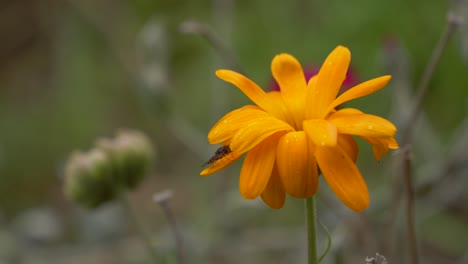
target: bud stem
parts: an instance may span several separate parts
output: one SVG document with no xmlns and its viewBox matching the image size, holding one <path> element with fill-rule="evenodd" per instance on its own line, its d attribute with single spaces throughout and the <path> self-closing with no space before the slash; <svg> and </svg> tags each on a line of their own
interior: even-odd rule
<svg viewBox="0 0 468 264">
<path fill-rule="evenodd" d="M 128 196 L 127 192 L 123 191 L 120 191 L 118 196 L 122 205 L 127 213 L 127 214 L 135 228 L 137 233 L 140 237 L 142 241 L 145 245 L 153 263 L 160 263 L 160 259 L 156 253 L 156 251 L 151 241 L 151 238 L 146 230 L 144 226 L 139 220 L 132 206 Z"/>
<path fill-rule="evenodd" d="M 169 223 L 172 230 L 176 245 L 178 262 L 180 264 L 186 264 L 185 257 L 183 247 L 183 242 L 182 235 L 176 223 L 176 218 L 174 213 L 169 204 L 169 202 L 173 196 L 173 190 L 166 190 L 161 192 L 157 193 L 153 196 L 153 201 L 157 203 L 162 209 Z"/>
</svg>

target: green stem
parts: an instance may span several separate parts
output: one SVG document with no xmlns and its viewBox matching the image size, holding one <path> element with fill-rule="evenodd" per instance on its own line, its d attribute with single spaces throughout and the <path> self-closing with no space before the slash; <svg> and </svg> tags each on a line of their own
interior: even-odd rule
<svg viewBox="0 0 468 264">
<path fill-rule="evenodd" d="M 308 264 L 318 264 L 317 257 L 316 234 L 316 216 L 315 201 L 314 197 L 309 198 L 305 199 L 306 215 L 307 232 L 308 238 Z"/>
<path fill-rule="evenodd" d="M 118 196 L 119 196 L 120 201 L 124 208 L 127 213 L 127 214 L 134 226 L 138 235 L 139 235 L 147 250 L 151 258 L 153 264 L 154 263 L 158 263 L 161 261 L 160 260 L 151 241 L 151 238 L 146 231 L 146 230 L 143 225 L 139 220 L 131 204 L 127 194 L 125 191 L 121 191 Z"/>
</svg>

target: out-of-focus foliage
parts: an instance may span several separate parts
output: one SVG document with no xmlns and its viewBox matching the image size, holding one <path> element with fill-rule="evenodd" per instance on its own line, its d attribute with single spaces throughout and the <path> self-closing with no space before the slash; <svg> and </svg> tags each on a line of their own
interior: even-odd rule
<svg viewBox="0 0 468 264">
<path fill-rule="evenodd" d="M 173 204 L 186 238 L 186 248 L 194 263 L 256 263 L 276 260 L 280 263 L 299 262 L 302 255 L 302 201 L 291 199 L 283 211 L 271 211 L 255 202 L 242 201 L 238 194 L 238 167 L 208 178 L 197 177 L 200 167 L 213 152 L 206 139 L 206 133 L 216 120 L 228 111 L 246 103 L 245 97 L 238 91 L 214 77 L 215 69 L 229 66 L 202 37 L 180 33 L 179 25 L 190 18 L 208 24 L 233 51 L 248 77 L 267 88 L 271 78 L 269 62 L 276 53 L 290 52 L 305 65 L 318 65 L 337 44 L 348 46 L 352 52 L 352 65 L 362 80 L 405 69 L 388 87 L 369 98 L 360 99 L 352 105 L 399 122 L 399 116 L 395 116 L 394 92 L 403 86 L 412 92 L 417 84 L 446 21 L 449 3 L 444 1 L 375 1 L 369 0 L 347 1 L 231 1 L 227 0 L 197 1 L 94 1 L 88 0 L 44 1 L 18 0 L 0 2 L 0 190 L 0 215 L 4 215 L 0 228 L 0 242 L 20 248 L 35 248 L 28 235 L 19 236 L 14 230 L 30 224 L 19 221 L 29 208 L 52 208 L 60 213 L 54 215 L 66 226 L 59 237 L 46 244 L 57 261 L 68 259 L 67 250 L 59 245 L 85 245 L 89 254 L 77 259 L 78 263 L 92 263 L 101 257 L 103 263 L 115 263 L 95 241 L 120 241 L 108 247 L 124 249 L 124 255 L 144 255 L 141 245 L 125 238 L 118 208 L 92 214 L 78 211 L 65 201 L 62 191 L 64 164 L 69 153 L 76 149 L 89 149 L 96 138 L 112 135 L 117 128 L 130 127 L 145 131 L 158 146 L 159 152 L 156 173 L 144 181 L 134 194 L 133 200 L 152 226 L 161 255 L 171 257 L 172 247 L 167 238 L 166 224 L 159 210 L 151 201 L 151 193 L 168 187 L 176 191 Z M 358 162 L 371 191 L 371 207 L 365 215 L 354 215 L 326 196 L 319 198 L 319 209 L 335 240 L 333 259 L 343 258 L 345 263 L 363 263 L 366 255 L 372 256 L 393 239 L 403 239 L 400 235 L 390 238 L 381 236 L 382 226 L 389 218 L 393 179 L 390 172 L 393 157 L 387 157 L 379 164 L 374 163 L 370 147 L 363 145 L 364 152 Z M 434 76 L 424 105 L 430 130 L 416 130 L 417 137 L 422 141 L 415 149 L 416 174 L 419 182 L 426 182 L 421 173 L 437 171 L 427 163 L 434 157 L 445 157 L 454 141 L 453 135 L 465 120 L 468 77 L 466 54 L 466 24 L 450 43 Z M 429 185 L 425 193 L 438 192 L 429 199 L 422 194 L 417 203 L 422 212 L 418 227 L 423 255 L 442 261 L 459 259 L 466 251 L 466 240 L 457 240 L 448 234 L 466 233 L 467 196 L 452 191 L 448 186 L 463 186 L 459 171 L 450 167 L 445 185 Z M 390 49 L 397 49 L 405 64 L 391 64 Z M 400 219 L 396 219 L 398 231 L 403 229 Z M 15 258 L 22 252 L 8 250 Z"/>
</svg>

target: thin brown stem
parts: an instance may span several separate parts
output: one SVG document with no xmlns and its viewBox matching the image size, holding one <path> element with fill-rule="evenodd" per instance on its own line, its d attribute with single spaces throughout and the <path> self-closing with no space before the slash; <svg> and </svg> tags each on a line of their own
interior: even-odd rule
<svg viewBox="0 0 468 264">
<path fill-rule="evenodd" d="M 173 192 L 170 190 L 166 190 L 161 192 L 154 195 L 153 200 L 160 205 L 168 221 L 170 226 L 176 243 L 178 263 L 180 264 L 184 264 L 186 263 L 185 259 L 185 255 L 183 245 L 183 241 L 181 233 L 178 228 L 176 218 L 174 213 L 169 204 L 169 200 L 173 197 Z"/>
<path fill-rule="evenodd" d="M 442 34 L 433 52 L 430 60 L 426 67 L 423 75 L 420 82 L 417 90 L 417 94 L 414 100 L 414 105 L 412 110 L 407 121 L 406 129 L 402 141 L 403 145 L 411 143 L 412 139 L 412 134 L 415 127 L 415 124 L 419 116 L 422 111 L 422 104 L 427 93 L 430 82 L 431 81 L 436 68 L 439 63 L 442 56 L 447 46 L 453 35 L 461 24 L 463 23 L 463 18 L 454 14 L 449 12 L 448 18 L 448 22 L 445 30 Z"/>
<path fill-rule="evenodd" d="M 405 145 L 403 152 L 403 168 L 405 184 L 405 191 L 407 196 L 406 203 L 406 213 L 407 237 L 409 252 L 410 263 L 414 264 L 418 264 L 418 255 L 417 242 L 415 229 L 414 206 L 415 208 L 414 197 L 414 191 L 412 177 L 411 149 L 411 145 Z"/>
<path fill-rule="evenodd" d="M 414 186 L 412 172 L 412 163 L 411 154 L 413 134 L 418 118 L 422 110 L 422 104 L 427 93 L 430 82 L 437 66 L 448 44 L 456 30 L 463 22 L 463 18 L 454 14 L 449 12 L 447 25 L 445 31 L 442 33 L 438 43 L 432 54 L 431 58 L 425 70 L 417 90 L 417 95 L 415 96 L 413 108 L 409 115 L 405 129 L 403 133 L 402 144 L 404 149 L 402 154 L 403 160 L 403 172 L 406 196 L 406 210 L 407 238 L 409 251 L 410 263 L 413 264 L 418 264 L 418 254 L 417 243 L 414 224 L 414 212 L 415 208 L 414 195 Z"/>
<path fill-rule="evenodd" d="M 119 199 L 124 208 L 125 209 L 130 220 L 134 226 L 138 235 L 146 247 L 149 255 L 151 259 L 152 263 L 158 263 L 160 259 L 159 258 L 153 245 L 151 237 L 144 226 L 140 221 L 137 216 L 135 211 L 132 206 L 127 193 L 124 191 L 119 191 Z"/>
</svg>

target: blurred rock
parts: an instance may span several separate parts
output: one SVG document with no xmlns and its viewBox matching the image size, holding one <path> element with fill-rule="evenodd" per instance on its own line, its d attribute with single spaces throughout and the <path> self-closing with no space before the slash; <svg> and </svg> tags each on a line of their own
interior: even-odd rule
<svg viewBox="0 0 468 264">
<path fill-rule="evenodd" d="M 80 238 L 86 242 L 108 242 L 114 240 L 115 238 L 123 236 L 125 232 L 126 222 L 123 208 L 121 208 L 118 204 L 110 203 L 99 207 L 97 209 L 91 210 L 78 209 L 78 215 L 79 223 L 77 223 L 80 227 Z"/>
<path fill-rule="evenodd" d="M 12 225 L 14 231 L 20 239 L 24 240 L 25 243 L 29 244 L 38 245 L 36 244 L 44 245 L 56 243 L 63 239 L 64 229 L 63 223 L 59 215 L 54 209 L 47 207 L 40 207 L 27 210 L 17 216 Z"/>
<path fill-rule="evenodd" d="M 14 259 L 18 256 L 19 250 L 18 246 L 18 242 L 14 235 L 14 234 L 5 230 L 0 230 L 0 264 L 2 264 L 13 263 Z"/>
</svg>

